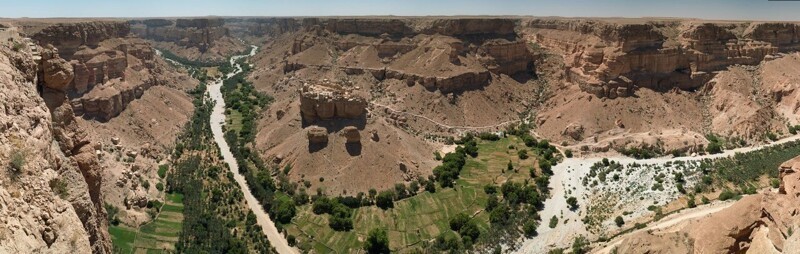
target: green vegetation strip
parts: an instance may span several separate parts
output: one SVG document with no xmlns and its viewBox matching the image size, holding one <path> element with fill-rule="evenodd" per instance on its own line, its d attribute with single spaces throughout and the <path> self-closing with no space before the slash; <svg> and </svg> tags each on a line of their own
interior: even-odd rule
<svg viewBox="0 0 800 254">
<path fill-rule="evenodd" d="M 175 248 L 175 244 L 182 229 L 183 213 L 182 194 L 167 194 L 166 202 L 155 220 L 138 228 L 138 229 L 123 225 L 111 226 L 109 228 L 115 253 L 120 253 L 124 254 L 145 252 L 150 253 L 165 253 L 174 252 Z"/>
</svg>

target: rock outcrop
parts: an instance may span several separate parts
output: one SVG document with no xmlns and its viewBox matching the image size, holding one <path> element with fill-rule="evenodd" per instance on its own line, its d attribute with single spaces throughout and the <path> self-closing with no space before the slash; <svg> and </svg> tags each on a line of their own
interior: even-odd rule
<svg viewBox="0 0 800 254">
<path fill-rule="evenodd" d="M 525 36 L 532 41 L 563 54 L 568 81 L 578 84 L 582 90 L 599 96 L 612 98 L 630 96 L 635 88 L 645 88 L 661 91 L 667 91 L 674 88 L 693 89 L 702 85 L 713 77 L 714 73 L 733 65 L 755 65 L 781 52 L 797 49 L 800 44 L 797 35 L 797 24 L 779 23 L 751 23 L 739 22 L 719 23 L 684 21 L 625 22 L 575 19 L 535 19 L 525 21 L 522 26 Z"/>
<path fill-rule="evenodd" d="M 85 45 L 89 47 L 95 47 L 99 46 L 100 42 L 113 38 L 119 38 L 124 37 L 130 33 L 130 26 L 124 22 L 98 21 L 92 22 L 64 23 L 51 25 L 45 28 L 31 37 L 41 45 L 52 45 L 60 50 L 59 53 L 61 57 L 67 60 L 71 60 L 74 53 L 78 51 L 80 46 Z"/>
<path fill-rule="evenodd" d="M 363 117 L 366 111 L 367 103 L 365 97 L 353 93 L 345 86 L 331 82 L 327 80 L 322 80 L 324 81 L 314 84 L 305 83 L 300 91 L 300 104 L 301 114 L 304 121 L 311 123 L 321 120 L 329 120 L 335 118 L 343 118 L 354 119 Z"/>
<path fill-rule="evenodd" d="M 45 45 L 51 45 L 58 50 L 42 51 L 43 64 L 42 69 L 51 74 L 43 76 L 42 82 L 50 88 L 67 93 L 75 114 L 106 121 L 121 113 L 131 101 L 142 96 L 143 92 L 152 86 L 165 83 L 157 78 L 164 71 L 156 64 L 155 53 L 148 43 L 140 39 L 128 37 L 129 27 L 127 23 L 113 22 L 87 22 L 85 23 L 59 24 L 46 28 L 32 36 Z M 54 57 L 47 55 L 57 53 L 59 57 Z M 68 52 L 66 58 L 62 52 Z M 70 59 L 69 63 L 64 59 Z"/>
<path fill-rule="evenodd" d="M 107 229 L 106 214 L 98 184 L 101 180 L 96 173 L 101 170 L 92 160 L 93 151 L 87 155 L 88 143 L 77 129 L 63 90 L 59 90 L 72 79 L 69 65 L 51 50 L 44 61 L 36 64 L 28 53 L 11 52 L 8 48 L 0 48 L 0 103 L 5 110 L 0 113 L 0 157 L 4 162 L 15 161 L 11 166 L 15 171 L 4 170 L 0 172 L 0 233 L 0 253 L 111 253 L 111 244 Z M 45 82 L 42 99 L 36 89 L 37 79 Z"/>
<path fill-rule="evenodd" d="M 323 127 L 315 126 L 311 126 L 307 128 L 306 129 L 307 138 L 310 144 L 326 144 L 328 141 L 328 136 L 327 129 Z"/>
</svg>

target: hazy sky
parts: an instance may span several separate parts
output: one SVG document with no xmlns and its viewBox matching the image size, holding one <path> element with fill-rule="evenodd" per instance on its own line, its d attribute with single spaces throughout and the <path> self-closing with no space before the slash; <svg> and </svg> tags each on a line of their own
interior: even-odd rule
<svg viewBox="0 0 800 254">
<path fill-rule="evenodd" d="M 505 15 L 559 16 L 624 17 L 682 17 L 714 19 L 785 20 L 800 20 L 800 1 L 736 0 L 570 0 L 555 1 L 535 0 L 397 0 L 393 1 L 383 0 L 247 0 L 133 0 L 126 1 L 111 0 L 0 0 L 0 17 L 132 17 L 197 16 L 215 15 L 222 16 L 322 16 L 365 15 Z"/>
</svg>

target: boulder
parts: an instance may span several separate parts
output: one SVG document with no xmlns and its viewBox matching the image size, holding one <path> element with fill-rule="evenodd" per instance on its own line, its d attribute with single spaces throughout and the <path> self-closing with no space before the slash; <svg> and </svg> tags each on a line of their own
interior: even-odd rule
<svg viewBox="0 0 800 254">
<path fill-rule="evenodd" d="M 581 124 L 577 123 L 571 123 L 562 131 L 562 135 L 568 136 L 574 139 L 575 140 L 579 141 L 583 139 L 584 128 Z"/>
</svg>

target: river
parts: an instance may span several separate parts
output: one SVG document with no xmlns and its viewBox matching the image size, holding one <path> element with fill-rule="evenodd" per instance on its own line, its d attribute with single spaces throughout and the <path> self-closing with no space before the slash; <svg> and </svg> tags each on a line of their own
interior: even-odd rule
<svg viewBox="0 0 800 254">
<path fill-rule="evenodd" d="M 538 235 L 530 239 L 525 239 L 515 253 L 545 253 L 554 248 L 568 248 L 575 236 L 582 235 L 587 236 L 591 235 L 581 220 L 586 213 L 587 196 L 597 195 L 597 190 L 583 185 L 580 178 L 588 175 L 590 166 L 602 160 L 602 157 L 587 157 L 585 158 L 568 158 L 553 167 L 554 174 L 550 179 L 549 187 L 551 195 L 544 203 L 544 209 L 539 213 L 542 219 L 540 225 L 537 229 Z M 723 153 L 698 156 L 680 157 L 676 158 L 666 157 L 640 160 L 623 156 L 608 157 L 608 159 L 627 166 L 633 163 L 663 166 L 671 162 L 682 161 L 688 162 L 729 157 L 739 153 L 746 153 L 793 141 L 800 140 L 800 135 L 794 135 L 772 143 L 723 151 Z M 566 200 L 568 196 L 575 196 L 579 201 L 580 207 L 575 211 L 569 210 Z M 548 227 L 548 220 L 553 216 L 559 217 L 559 225 L 555 228 Z M 649 200 L 640 201 L 634 198 L 633 203 L 639 203 L 640 210 L 644 210 Z M 626 221 L 646 214 L 635 213 L 634 215 L 626 217 Z M 650 183 L 654 180 L 645 177 L 637 180 Z M 659 197 L 663 203 L 664 199 L 671 199 L 668 197 Z M 707 206 L 715 206 L 720 205 L 715 203 Z M 698 206 L 698 210 L 704 207 Z M 672 198 L 677 197 L 676 193 Z"/>
<path fill-rule="evenodd" d="M 212 132 L 215 140 L 221 151 L 224 160 L 228 165 L 233 174 L 235 180 L 243 192 L 247 204 L 256 216 L 257 222 L 262 228 L 270 243 L 274 247 L 278 253 L 284 254 L 291 253 L 298 253 L 295 249 L 290 246 L 284 236 L 279 233 L 275 225 L 263 208 L 260 203 L 251 192 L 243 175 L 239 173 L 239 168 L 236 160 L 224 138 L 223 126 L 226 120 L 225 109 L 225 102 L 221 90 L 224 80 L 229 78 L 241 72 L 242 68 L 235 61 L 239 59 L 255 55 L 258 47 L 253 46 L 249 54 L 234 56 L 230 59 L 231 65 L 234 65 L 235 71 L 226 75 L 223 79 L 220 79 L 207 87 L 209 96 L 215 103 L 210 119 Z"/>
</svg>

